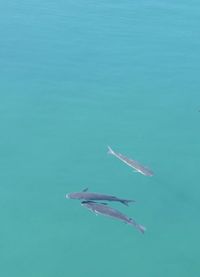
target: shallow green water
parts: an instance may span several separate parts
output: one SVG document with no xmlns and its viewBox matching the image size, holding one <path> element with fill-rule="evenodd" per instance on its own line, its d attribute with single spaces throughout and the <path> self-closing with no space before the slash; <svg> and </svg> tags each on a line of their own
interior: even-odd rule
<svg viewBox="0 0 200 277">
<path fill-rule="evenodd" d="M 200 227 L 199 219 L 200 143 L 200 91 L 199 72 L 200 68 L 199 1 L 112 1 L 59 1 L 2 1 L 0 12 L 0 62 L 0 113 L 1 117 L 0 156 L 0 213 L 1 217 L 0 240 L 0 275 L 6 277 L 84 276 L 165 277 L 172 276 L 195 277 L 200 275 L 198 246 Z M 137 203 L 128 208 L 118 204 L 113 205 L 148 228 L 144 236 L 129 226 L 110 219 L 95 215 L 80 206 L 78 201 L 66 200 L 64 195 L 68 192 L 81 190 L 87 186 L 90 190 L 136 199 Z M 136 173 L 116 159 L 106 154 L 108 144 L 114 149 L 147 165 L 155 172 L 155 176 L 149 178 Z"/>
</svg>

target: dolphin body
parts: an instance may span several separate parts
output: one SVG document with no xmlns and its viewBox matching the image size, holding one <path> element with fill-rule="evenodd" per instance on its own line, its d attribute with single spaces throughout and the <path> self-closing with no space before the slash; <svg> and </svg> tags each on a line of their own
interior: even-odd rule
<svg viewBox="0 0 200 277">
<path fill-rule="evenodd" d="M 88 190 L 87 188 L 80 192 L 75 192 L 67 194 L 66 193 L 66 198 L 82 200 L 90 201 L 94 200 L 107 201 L 113 201 L 120 202 L 125 205 L 128 206 L 128 203 L 132 202 L 136 202 L 133 200 L 122 199 L 111 195 L 100 194 L 98 193 L 88 192 Z"/>
<path fill-rule="evenodd" d="M 142 233 L 144 233 L 146 229 L 145 227 L 137 223 L 134 219 L 130 218 L 119 211 L 111 207 L 107 206 L 107 204 L 105 203 L 97 203 L 93 201 L 82 201 L 81 204 L 83 206 L 95 213 L 96 215 L 100 214 L 106 216 L 117 219 L 124 222 L 130 225 L 131 225 L 137 229 Z"/>
<path fill-rule="evenodd" d="M 153 176 L 153 171 L 137 162 L 137 161 L 131 159 L 121 154 L 116 152 L 109 146 L 108 147 L 108 154 L 110 154 L 114 156 L 126 164 L 134 169 L 135 171 L 140 173 L 146 176 Z"/>
</svg>

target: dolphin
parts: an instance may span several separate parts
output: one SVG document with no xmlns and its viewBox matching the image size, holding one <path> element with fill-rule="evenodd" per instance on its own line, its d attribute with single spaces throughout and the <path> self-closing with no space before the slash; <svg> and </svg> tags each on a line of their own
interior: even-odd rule
<svg viewBox="0 0 200 277">
<path fill-rule="evenodd" d="M 90 201 L 91 200 L 109 201 L 113 201 L 120 202 L 125 205 L 128 206 L 128 203 L 132 202 L 136 202 L 133 200 L 129 200 L 120 198 L 110 195 L 103 194 L 91 192 L 88 192 L 88 187 L 81 192 L 74 192 L 67 194 L 66 193 L 66 198 L 82 200 Z"/>
<path fill-rule="evenodd" d="M 126 156 L 123 155 L 114 151 L 109 145 L 108 148 L 108 154 L 110 154 L 116 157 L 123 162 L 134 169 L 135 171 L 140 173 L 146 176 L 153 176 L 153 171 L 146 167 L 140 164 L 136 161 L 126 157 Z"/>
<path fill-rule="evenodd" d="M 142 233 L 144 233 L 146 229 L 145 227 L 137 223 L 134 219 L 130 218 L 119 211 L 109 206 L 107 206 L 107 203 L 98 203 L 94 201 L 82 201 L 81 204 L 83 206 L 95 213 L 96 215 L 100 214 L 106 216 L 117 219 L 135 227 L 137 229 Z"/>
</svg>

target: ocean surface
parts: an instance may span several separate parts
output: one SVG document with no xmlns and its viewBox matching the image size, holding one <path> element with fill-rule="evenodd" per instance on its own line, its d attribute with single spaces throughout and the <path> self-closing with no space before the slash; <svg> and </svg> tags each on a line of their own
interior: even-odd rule
<svg viewBox="0 0 200 277">
<path fill-rule="evenodd" d="M 95 277 L 169 277 L 200 277 L 199 259 L 200 209 L 200 60 L 200 1 L 160 0 L 127 0 L 79 1 L 65 0 L 49 1 L 2 0 L 0 6 L 0 177 L 0 276 L 5 277 Z M 117 203 L 110 204 L 145 226 L 148 231 L 143 235 L 130 226 L 109 218 L 95 215 L 80 205 L 79 201 L 66 199 L 66 193 L 82 190 L 87 187 L 91 191 L 111 194 L 130 199 L 135 199 L 136 203 L 127 207 Z M 116 151 L 136 160 L 155 171 L 152 178 L 137 173 L 114 157 L 107 154 L 108 144 Z"/>
</svg>

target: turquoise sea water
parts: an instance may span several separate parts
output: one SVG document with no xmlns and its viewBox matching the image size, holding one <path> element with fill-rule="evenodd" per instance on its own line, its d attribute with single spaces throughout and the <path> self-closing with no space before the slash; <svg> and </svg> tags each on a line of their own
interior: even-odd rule
<svg viewBox="0 0 200 277">
<path fill-rule="evenodd" d="M 200 168 L 200 83 L 199 79 L 200 61 L 200 17 L 200 1 L 157 1 L 153 0 L 101 1 L 29 1 L 3 0 L 0 5 L 0 127 L 0 216 L 1 220 L 0 237 L 0 275 L 4 277 L 18 277 L 109 276 L 166 277 L 171 276 L 200 277 L 199 258 L 199 240 L 200 224 L 199 220 Z M 136 203 L 128 208 L 117 203 L 112 205 L 147 227 L 147 231 L 144 236 L 131 227 L 115 220 L 95 215 L 80 206 L 79 202 L 65 199 L 65 193 L 83 190 L 86 186 L 91 190 L 136 199 Z M 107 153 L 107 145 L 151 168 L 156 174 L 151 178 L 140 175 Z"/>
</svg>

